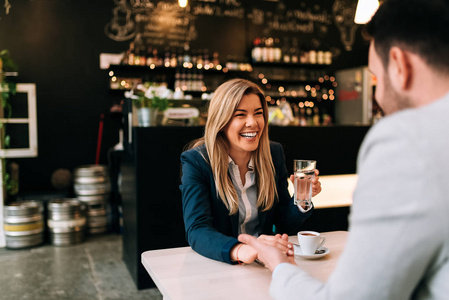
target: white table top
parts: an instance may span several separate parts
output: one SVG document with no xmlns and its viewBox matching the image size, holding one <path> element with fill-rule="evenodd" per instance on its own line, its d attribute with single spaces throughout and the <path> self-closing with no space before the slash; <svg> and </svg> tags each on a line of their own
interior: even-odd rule
<svg viewBox="0 0 449 300">
<path fill-rule="evenodd" d="M 165 300 L 203 300 L 224 299 L 228 300 L 251 299 L 258 300 L 271 299 L 269 295 L 269 287 L 271 280 L 271 272 L 267 269 L 256 264 L 242 265 L 231 265 L 209 259 L 198 254 L 188 247 L 147 251 L 142 254 L 141 259 L 142 263 L 152 278 Z M 345 246 L 348 232 L 344 231 L 322 233 L 327 239 L 325 245 L 331 251 L 328 255 L 317 260 L 307 260 L 295 257 L 297 265 L 308 272 L 314 277 L 323 281 L 327 279 L 336 266 L 337 261 Z M 297 236 L 291 236 L 289 241 L 297 243 Z"/>
</svg>

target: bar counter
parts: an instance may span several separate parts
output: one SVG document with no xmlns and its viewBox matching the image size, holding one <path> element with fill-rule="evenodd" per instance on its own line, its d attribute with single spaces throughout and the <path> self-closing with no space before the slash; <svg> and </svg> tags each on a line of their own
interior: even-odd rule
<svg viewBox="0 0 449 300">
<path fill-rule="evenodd" d="M 187 143 L 202 136 L 205 127 L 132 127 L 129 131 L 133 137 L 128 136 L 125 129 L 125 149 L 121 163 L 121 186 L 123 217 L 123 258 L 138 288 L 140 289 L 155 286 L 140 262 L 140 253 L 150 250 L 188 246 L 185 237 L 179 186 L 180 182 L 180 155 Z M 356 159 L 359 147 L 369 127 L 365 126 L 298 127 L 280 127 L 270 126 L 269 131 L 271 140 L 281 143 L 284 148 L 288 172 L 292 175 L 293 159 L 315 159 L 321 175 L 327 183 L 327 175 L 354 174 L 356 170 Z M 347 230 L 348 200 L 337 201 L 335 192 L 329 192 L 323 190 L 322 194 L 316 198 L 316 210 L 304 225 L 304 229 L 321 231 Z M 337 183 L 333 179 L 329 176 L 329 184 Z M 327 184 L 323 181 L 323 188 Z"/>
</svg>

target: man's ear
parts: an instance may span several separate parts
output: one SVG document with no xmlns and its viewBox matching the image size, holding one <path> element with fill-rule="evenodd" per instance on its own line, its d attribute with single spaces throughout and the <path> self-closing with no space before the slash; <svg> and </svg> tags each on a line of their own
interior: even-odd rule
<svg viewBox="0 0 449 300">
<path fill-rule="evenodd" d="M 389 54 L 389 58 L 388 75 L 389 73 L 391 83 L 394 89 L 399 90 L 408 90 L 409 86 L 411 80 L 412 70 L 408 53 L 402 49 L 398 47 L 391 47 Z"/>
</svg>

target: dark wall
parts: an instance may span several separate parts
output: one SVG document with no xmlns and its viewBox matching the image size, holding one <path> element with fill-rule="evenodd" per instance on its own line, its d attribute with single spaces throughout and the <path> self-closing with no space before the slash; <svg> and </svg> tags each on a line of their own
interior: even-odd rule
<svg viewBox="0 0 449 300">
<path fill-rule="evenodd" d="M 107 149 L 117 143 L 121 119 L 120 115 L 110 113 L 110 107 L 121 100 L 109 92 L 107 71 L 99 68 L 99 53 L 119 53 L 125 50 L 134 36 L 113 40 L 104 33 L 114 18 L 113 10 L 121 2 L 112 0 L 23 0 L 13 1 L 8 15 L 2 6 L 0 10 L 0 49 L 9 49 L 13 59 L 20 67 L 18 81 L 24 83 L 36 83 L 37 90 L 38 142 L 38 157 L 14 159 L 20 166 L 20 191 L 51 191 L 50 177 L 55 169 L 64 168 L 71 170 L 80 165 L 95 163 L 100 114 L 105 116 L 104 131 L 100 163 L 107 163 Z M 191 0 L 191 5 L 198 8 L 190 13 L 189 24 L 194 26 L 196 36 L 190 39 L 192 47 L 209 47 L 213 50 L 221 50 L 225 56 L 232 55 L 248 59 L 251 42 L 255 36 L 298 36 L 299 40 L 332 48 L 335 55 L 333 68 L 342 68 L 366 64 L 367 58 L 367 47 L 360 37 L 360 28 L 356 28 L 355 40 L 352 51 L 346 51 L 340 39 L 340 32 L 334 22 L 333 7 L 342 11 L 355 6 L 356 0 L 310 0 L 298 1 L 290 0 L 277 3 L 270 1 L 210 1 Z M 271 13 L 277 10 L 279 16 L 290 10 L 304 11 L 329 16 L 326 26 L 314 21 L 314 32 L 306 32 L 276 29 L 271 25 L 257 25 L 245 18 L 259 6 L 265 13 L 266 21 L 279 21 Z M 133 13 L 129 16 L 135 20 L 137 14 L 150 16 L 159 13 L 157 3 L 162 1 L 126 1 L 128 9 Z M 131 3 L 142 5 L 140 10 L 132 9 Z M 224 16 L 227 9 L 235 14 L 231 17 Z M 244 6 L 244 19 L 239 12 L 239 6 Z M 216 8 L 212 11 L 207 10 L 207 4 Z M 166 5 L 177 1 L 164 1 Z M 152 9 L 143 9 L 144 4 Z M 280 20 L 287 24 L 289 19 Z"/>
<path fill-rule="evenodd" d="M 67 0 L 63 1 L 41 0 L 27 1 L 13 1 L 9 15 L 2 10 L 0 16 L 0 49 L 9 49 L 13 59 L 19 67 L 18 82 L 29 83 L 36 83 L 37 91 L 38 147 L 38 158 L 13 159 L 20 165 L 20 190 L 51 190 L 50 178 L 53 171 L 58 168 L 67 168 L 71 170 L 77 166 L 84 164 L 91 164 L 95 162 L 95 158 L 100 115 L 105 113 L 105 134 L 103 140 L 102 162 L 106 162 L 106 148 L 117 142 L 120 117 L 111 115 L 109 111 L 112 101 L 108 93 L 107 72 L 99 69 L 99 53 L 104 52 L 121 52 L 128 43 L 118 43 L 107 38 L 104 33 L 104 27 L 110 17 L 113 1 L 107 0 L 90 1 L 82 0 Z"/>
</svg>

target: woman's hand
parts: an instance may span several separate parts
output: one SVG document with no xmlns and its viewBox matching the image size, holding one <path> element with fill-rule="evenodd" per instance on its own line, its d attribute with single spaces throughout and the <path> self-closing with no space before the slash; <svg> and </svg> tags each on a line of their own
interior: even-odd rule
<svg viewBox="0 0 449 300">
<path fill-rule="evenodd" d="M 248 264 L 252 263 L 256 259 L 258 254 L 256 250 L 252 247 L 248 245 L 239 243 L 234 246 L 231 250 L 231 260 L 234 261 L 239 261 Z"/>
<path fill-rule="evenodd" d="M 286 263 L 296 264 L 293 256 L 287 256 L 283 253 L 277 248 L 268 246 L 260 241 L 254 237 L 246 234 L 241 234 L 238 238 L 241 242 L 250 244 L 247 246 L 252 248 L 257 249 L 258 255 L 258 259 L 260 259 L 271 272 L 281 263 L 288 262 Z"/>
<path fill-rule="evenodd" d="M 312 197 L 314 197 L 320 193 L 322 189 L 321 186 L 321 184 L 319 180 L 319 170 L 315 169 L 315 176 L 313 180 L 312 181 Z M 293 183 L 294 185 L 294 175 L 292 175 L 291 174 L 290 179 Z"/>
<path fill-rule="evenodd" d="M 287 255 L 290 256 L 294 255 L 293 246 L 288 240 L 288 235 L 286 234 L 280 235 L 282 234 L 277 234 L 274 236 L 264 235 L 260 235 L 257 239 L 265 244 L 276 247 L 277 248 Z"/>
<path fill-rule="evenodd" d="M 315 169 L 315 177 L 312 182 L 312 197 L 313 197 L 320 193 L 322 189 L 321 188 L 321 184 L 319 180 L 319 170 Z"/>
</svg>

